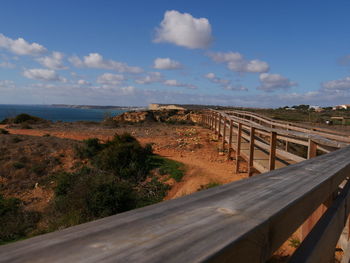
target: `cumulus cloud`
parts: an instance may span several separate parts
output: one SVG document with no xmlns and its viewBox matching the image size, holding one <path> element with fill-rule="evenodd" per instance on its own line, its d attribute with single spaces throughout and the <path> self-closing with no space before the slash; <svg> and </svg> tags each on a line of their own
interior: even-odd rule
<svg viewBox="0 0 350 263">
<path fill-rule="evenodd" d="M 77 82 L 78 85 L 83 86 L 88 86 L 92 84 L 90 82 L 83 79 L 79 79 Z"/>
<path fill-rule="evenodd" d="M 66 69 L 68 68 L 64 66 L 63 62 L 64 54 L 60 52 L 52 52 L 51 56 L 47 56 L 39 58 L 37 60 L 40 64 L 50 69 L 58 70 L 62 69 Z"/>
<path fill-rule="evenodd" d="M 232 81 L 225 79 L 223 79 L 218 77 L 213 73 L 209 73 L 205 75 L 204 76 L 204 77 L 214 83 L 216 83 L 222 85 L 227 85 Z"/>
<path fill-rule="evenodd" d="M 197 86 L 190 84 L 182 83 L 177 81 L 177 80 L 172 79 L 170 80 L 165 80 L 163 83 L 168 86 L 179 87 L 184 87 L 190 89 L 197 89 Z"/>
<path fill-rule="evenodd" d="M 164 18 L 156 30 L 156 36 L 153 42 L 166 42 L 185 47 L 192 49 L 201 48 L 206 48 L 211 44 L 212 40 L 212 33 L 211 26 L 207 18 L 194 18 L 191 14 L 185 13 L 181 13 L 175 10 L 170 11 L 165 11 Z"/>
<path fill-rule="evenodd" d="M 214 61 L 218 63 L 225 63 L 230 70 L 233 71 L 241 73 L 246 73 L 244 72 L 253 73 L 263 73 L 269 71 L 269 67 L 268 63 L 260 60 L 246 60 L 243 55 L 237 52 L 210 52 L 206 54 Z"/>
<path fill-rule="evenodd" d="M 284 90 L 297 85 L 297 83 L 291 81 L 287 78 L 279 74 L 273 74 L 263 73 L 259 75 L 260 85 L 257 89 L 262 90 L 268 92 L 272 92 L 278 90 Z"/>
<path fill-rule="evenodd" d="M 241 85 L 226 85 L 222 87 L 226 90 L 233 91 L 248 91 L 248 88 L 245 87 Z"/>
<path fill-rule="evenodd" d="M 37 43 L 29 43 L 25 40 L 23 38 L 13 39 L 7 37 L 0 33 L 0 48 L 6 49 L 7 50 L 17 55 L 38 55 L 46 52 L 47 50 L 45 47 Z"/>
<path fill-rule="evenodd" d="M 36 80 L 53 81 L 58 81 L 64 82 L 68 81 L 64 78 L 58 75 L 54 70 L 48 69 L 28 69 L 23 72 L 23 75 L 27 78 Z"/>
<path fill-rule="evenodd" d="M 156 69 L 170 70 L 177 69 L 181 69 L 182 67 L 181 63 L 178 62 L 169 58 L 157 58 L 154 61 L 154 65 L 152 66 Z"/>
<path fill-rule="evenodd" d="M 159 82 L 163 81 L 162 80 L 162 74 L 159 72 L 151 72 L 146 75 L 147 76 L 141 77 L 135 80 L 136 83 L 141 84 L 149 84 Z"/>
<path fill-rule="evenodd" d="M 120 74 L 104 73 L 104 74 L 98 77 L 97 79 L 97 83 L 101 84 L 110 85 L 118 85 L 122 84 L 125 80 L 125 78 L 124 76 Z"/>
<path fill-rule="evenodd" d="M 325 82 L 321 84 L 324 89 L 329 90 L 350 90 L 350 77 L 344 77 L 346 78 L 336 80 L 332 80 L 332 81 Z"/>
<path fill-rule="evenodd" d="M 88 68 L 105 69 L 114 70 L 118 72 L 125 73 L 141 73 L 143 72 L 142 68 L 129 66 L 125 63 L 120 62 L 111 60 L 105 60 L 102 55 L 101 55 L 97 53 L 91 53 L 87 56 L 83 56 L 83 60 L 76 56 L 73 56 L 68 59 L 75 67 L 80 67 L 80 68 L 84 67 Z"/>
</svg>

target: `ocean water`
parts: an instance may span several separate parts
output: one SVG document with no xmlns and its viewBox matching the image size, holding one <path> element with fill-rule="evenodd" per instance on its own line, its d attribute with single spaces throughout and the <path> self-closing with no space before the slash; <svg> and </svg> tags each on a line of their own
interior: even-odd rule
<svg viewBox="0 0 350 263">
<path fill-rule="evenodd" d="M 126 110 L 119 110 L 97 109 L 81 109 L 73 108 L 55 107 L 48 105 L 8 105 L 0 104 L 0 121 L 8 117 L 13 117 L 19 114 L 24 113 L 42 118 L 53 121 L 62 121 L 66 122 L 83 121 L 101 121 L 107 116 L 112 116 L 119 115 Z"/>
</svg>

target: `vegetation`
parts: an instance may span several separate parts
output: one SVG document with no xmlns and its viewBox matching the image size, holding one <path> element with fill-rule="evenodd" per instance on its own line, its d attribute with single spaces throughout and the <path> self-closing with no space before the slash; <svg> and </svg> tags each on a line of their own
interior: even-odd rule
<svg viewBox="0 0 350 263">
<path fill-rule="evenodd" d="M 128 134 L 117 135 L 111 140 L 103 143 L 95 138 L 86 140 L 75 144 L 68 140 L 64 140 L 53 137 L 35 137 L 35 147 L 29 152 L 19 156 L 17 151 L 10 148 L 0 152 L 0 164 L 13 167 L 3 177 L 12 180 L 6 188 L 0 184 L 0 190 L 8 193 L 10 189 L 15 192 L 25 190 L 31 190 L 39 185 L 43 190 L 50 189 L 54 190 L 54 195 L 47 207 L 43 207 L 39 212 L 27 210 L 19 199 L 6 199 L 0 195 L 0 242 L 9 242 L 75 225 L 159 202 L 163 200 L 170 187 L 162 181 L 172 177 L 179 182 L 184 174 L 183 165 L 179 163 L 153 154 L 151 145 L 142 146 L 135 138 Z M 48 151 L 61 150 L 69 145 L 75 149 L 75 158 L 72 172 L 56 171 L 61 158 L 66 155 L 49 156 Z M 0 142 L 18 144 L 16 148 L 21 149 L 33 144 L 31 137 L 9 135 L 2 138 Z M 160 173 L 170 175 L 161 180 Z"/>
<path fill-rule="evenodd" d="M 90 167 L 84 166 L 78 171 L 74 173 L 61 172 L 55 176 L 56 185 L 54 202 L 48 213 L 52 215 L 49 225 L 50 230 L 66 227 L 115 214 L 158 202 L 163 200 L 169 187 L 169 186 L 160 182 L 156 177 L 151 175 L 150 172 L 154 167 L 160 164 L 153 161 L 159 158 L 152 154 L 152 150 L 151 146 L 142 147 L 135 138 L 128 134 L 116 135 L 112 140 L 105 143 L 101 143 L 96 138 L 85 140 L 82 146 L 76 148 L 77 157 L 89 160 Z"/>
<path fill-rule="evenodd" d="M 9 131 L 5 129 L 0 128 L 2 129 L 0 129 L 0 134 L 9 134 Z"/>
<path fill-rule="evenodd" d="M 159 156 L 152 156 L 151 161 L 151 167 L 155 167 L 154 168 L 158 167 L 159 168 L 159 172 L 162 176 L 167 174 L 171 176 L 169 177 L 175 179 L 175 181 L 180 182 L 182 179 L 184 175 L 184 166 L 182 163 L 172 160 Z"/>
<path fill-rule="evenodd" d="M 25 125 L 41 123 L 47 122 L 47 121 L 41 118 L 24 113 L 22 113 L 13 118 L 6 118 L 0 122 L 0 124 L 21 124 Z"/>
<path fill-rule="evenodd" d="M 13 240 L 19 239 L 29 235 L 33 231 L 36 226 L 36 223 L 39 221 L 40 217 L 39 213 L 31 211 L 27 211 L 23 209 L 23 204 L 19 199 L 13 198 L 9 198 L 7 199 L 0 195 L 0 244 L 3 244 Z"/>
<path fill-rule="evenodd" d="M 201 185 L 200 189 L 197 190 L 199 191 L 209 189 L 215 187 L 222 185 L 221 184 L 217 182 L 211 182 L 205 185 Z"/>
</svg>

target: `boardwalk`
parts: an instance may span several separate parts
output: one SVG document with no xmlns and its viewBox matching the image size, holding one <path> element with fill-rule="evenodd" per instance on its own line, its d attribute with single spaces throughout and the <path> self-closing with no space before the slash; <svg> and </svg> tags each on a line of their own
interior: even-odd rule
<svg viewBox="0 0 350 263">
<path fill-rule="evenodd" d="M 255 170 L 262 172 L 266 170 L 271 171 L 242 180 L 196 193 L 191 195 L 109 217 L 55 232 L 0 247 L 0 262 L 177 262 L 266 262 L 271 256 L 298 228 L 306 226 L 301 245 L 292 256 L 291 262 L 332 262 L 336 246 L 344 228 L 349 223 L 350 203 L 350 154 L 349 137 L 337 133 L 280 123 L 242 112 L 222 112 L 208 111 L 203 114 L 202 123 L 217 132 L 228 155 L 234 155 L 236 162 L 242 159 L 248 160 L 251 175 Z M 302 145 L 308 152 L 304 157 L 290 151 L 288 143 Z M 350 243 L 347 235 L 342 246 L 344 252 L 343 263 L 350 261 Z M 315 220 L 315 213 L 324 207 L 322 214 Z"/>
</svg>

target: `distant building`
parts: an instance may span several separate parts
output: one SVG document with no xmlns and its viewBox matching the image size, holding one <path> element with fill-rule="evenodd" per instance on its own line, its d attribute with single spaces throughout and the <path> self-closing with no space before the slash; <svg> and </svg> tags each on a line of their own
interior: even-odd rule
<svg viewBox="0 0 350 263">
<path fill-rule="evenodd" d="M 309 109 L 312 109 L 316 111 L 316 112 L 320 112 L 323 111 L 323 108 L 319 106 L 310 106 Z"/>
<path fill-rule="evenodd" d="M 348 110 L 346 109 L 350 109 L 350 104 L 341 104 L 343 105 L 338 105 L 333 107 L 333 110 L 343 109 Z"/>
<path fill-rule="evenodd" d="M 151 110 L 185 110 L 185 108 L 177 105 L 167 104 L 149 104 L 148 109 Z"/>
</svg>

